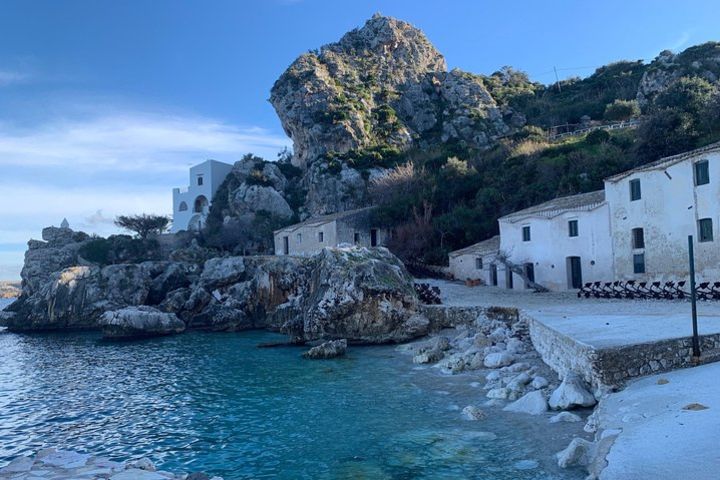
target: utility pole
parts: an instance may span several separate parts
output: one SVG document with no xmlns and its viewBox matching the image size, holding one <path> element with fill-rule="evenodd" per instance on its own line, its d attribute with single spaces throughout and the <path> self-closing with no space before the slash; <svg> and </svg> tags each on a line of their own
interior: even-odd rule
<svg viewBox="0 0 720 480">
<path fill-rule="evenodd" d="M 556 83 L 558 90 L 559 94 L 561 91 L 561 87 L 559 78 L 556 67 L 554 65 L 553 68 L 555 75 L 556 79 Z"/>
<path fill-rule="evenodd" d="M 700 363 L 700 351 L 698 333 L 697 310 L 697 303 L 695 271 L 694 250 L 693 236 L 689 234 L 688 238 L 690 283 L 691 303 L 692 324 L 693 332 L 692 344 L 693 356 L 693 363 Z"/>
</svg>

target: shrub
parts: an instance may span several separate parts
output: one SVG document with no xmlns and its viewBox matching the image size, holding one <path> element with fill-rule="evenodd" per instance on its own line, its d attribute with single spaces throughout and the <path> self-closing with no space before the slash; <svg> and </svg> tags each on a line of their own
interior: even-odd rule
<svg viewBox="0 0 720 480">
<path fill-rule="evenodd" d="M 115 225 L 126 230 L 136 233 L 139 238 L 144 239 L 153 234 L 160 234 L 167 230 L 171 220 L 170 218 L 166 216 L 141 214 L 143 215 L 125 216 L 118 216 L 115 220 Z"/>
<path fill-rule="evenodd" d="M 127 263 L 140 263 L 145 261 L 156 260 L 160 259 L 160 248 L 158 242 L 153 239 L 149 239 L 133 238 L 128 235 L 112 235 L 106 239 L 104 238 L 96 238 L 89 241 L 79 249 L 79 255 L 86 260 L 102 266 L 114 264 Z"/>
<path fill-rule="evenodd" d="M 610 140 L 610 133 L 603 129 L 597 129 L 588 133 L 585 138 L 585 142 L 590 145 L 598 145 L 606 142 Z"/>
<path fill-rule="evenodd" d="M 612 121 L 622 121 L 639 116 L 641 112 L 639 104 L 636 100 L 626 100 L 616 99 L 615 101 L 607 105 L 603 116 L 605 120 Z"/>
</svg>

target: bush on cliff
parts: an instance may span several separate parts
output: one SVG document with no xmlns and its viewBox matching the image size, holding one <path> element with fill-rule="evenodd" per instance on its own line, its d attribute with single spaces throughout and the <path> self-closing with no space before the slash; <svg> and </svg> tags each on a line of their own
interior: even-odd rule
<svg viewBox="0 0 720 480">
<path fill-rule="evenodd" d="M 107 238 L 95 238 L 90 240 L 80 248 L 78 254 L 84 259 L 90 262 L 103 266 L 114 264 L 129 263 L 140 263 L 145 261 L 156 260 L 160 260 L 160 247 L 156 239 L 137 239 L 127 235 L 114 235 Z"/>
</svg>

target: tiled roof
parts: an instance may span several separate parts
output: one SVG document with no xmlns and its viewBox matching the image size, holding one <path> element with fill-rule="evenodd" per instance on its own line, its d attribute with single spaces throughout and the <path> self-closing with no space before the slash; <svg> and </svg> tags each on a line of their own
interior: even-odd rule
<svg viewBox="0 0 720 480">
<path fill-rule="evenodd" d="M 614 183 L 635 173 L 644 171 L 648 171 L 662 168 L 666 168 L 690 158 L 703 154 L 720 151 L 720 142 L 717 142 L 697 149 L 671 156 L 662 158 L 661 159 L 635 168 L 606 178 L 606 181 Z"/>
<path fill-rule="evenodd" d="M 500 235 L 491 238 L 458 250 L 449 253 L 450 257 L 455 257 L 468 254 L 480 254 L 498 252 L 500 245 Z"/>
<path fill-rule="evenodd" d="M 595 207 L 601 204 L 605 201 L 605 194 L 604 189 L 592 192 L 558 198 L 524 209 L 501 217 L 500 220 L 511 220 L 529 216 L 538 216 L 551 217 L 567 211 L 578 210 L 587 210 Z"/>
</svg>

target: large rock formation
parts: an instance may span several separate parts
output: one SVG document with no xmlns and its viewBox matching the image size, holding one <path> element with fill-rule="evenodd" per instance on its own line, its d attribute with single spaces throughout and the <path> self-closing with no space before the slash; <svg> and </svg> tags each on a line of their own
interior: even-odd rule
<svg viewBox="0 0 720 480">
<path fill-rule="evenodd" d="M 27 255 L 23 293 L 2 316 L 2 323 L 13 331 L 94 328 L 102 327 L 107 334 L 115 337 L 168 334 L 188 328 L 215 330 L 236 330 L 263 328 L 287 332 L 295 341 L 345 339 L 352 343 L 379 343 L 404 341 L 426 333 L 429 321 L 417 313 L 418 303 L 411 278 L 400 261 L 387 250 L 350 248 L 334 250 L 328 249 L 313 257 L 214 257 L 202 263 L 175 261 L 149 261 L 140 263 L 111 265 L 67 265 L 70 261 L 54 264 L 46 261 L 46 256 Z M 54 237 L 42 249 L 63 248 L 75 243 L 63 243 L 56 247 Z"/>
</svg>

